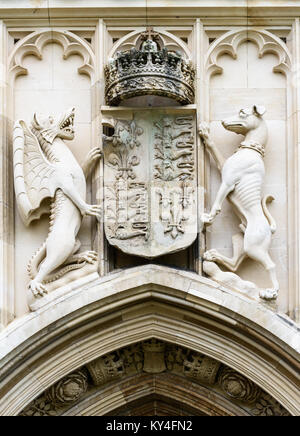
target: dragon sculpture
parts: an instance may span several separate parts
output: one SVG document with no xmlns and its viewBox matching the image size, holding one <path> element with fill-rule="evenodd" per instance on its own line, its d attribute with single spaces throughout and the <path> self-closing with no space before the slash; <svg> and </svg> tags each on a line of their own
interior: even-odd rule
<svg viewBox="0 0 300 436">
<path fill-rule="evenodd" d="M 40 121 L 35 113 L 29 129 L 23 120 L 17 121 L 14 126 L 13 144 L 14 152 L 14 171 L 15 191 L 19 212 L 23 221 L 27 226 L 33 221 L 38 219 L 45 214 L 50 214 L 50 227 L 47 239 L 29 262 L 28 269 L 30 280 L 29 287 L 35 298 L 42 297 L 48 293 L 46 285 L 60 278 L 68 272 L 97 262 L 97 253 L 93 251 L 78 253 L 81 244 L 77 237 L 84 216 L 89 215 L 101 220 L 101 207 L 97 205 L 90 205 L 86 203 L 86 179 L 91 172 L 96 162 L 100 159 L 102 154 L 100 148 L 96 147 L 90 151 L 85 162 L 81 167 L 64 141 L 73 140 L 75 135 L 74 128 L 75 109 L 73 108 L 62 115 L 57 122 L 52 116 Z"/>
</svg>

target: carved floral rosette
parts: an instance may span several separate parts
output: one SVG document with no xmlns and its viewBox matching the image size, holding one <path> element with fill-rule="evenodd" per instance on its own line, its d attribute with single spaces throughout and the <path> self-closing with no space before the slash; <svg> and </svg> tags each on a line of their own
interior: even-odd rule
<svg viewBox="0 0 300 436">
<path fill-rule="evenodd" d="M 274 398 L 250 380 L 233 369 L 212 358 L 175 344 L 170 344 L 153 338 L 115 351 L 98 358 L 79 370 L 66 376 L 48 389 L 21 412 L 19 416 L 63 416 L 71 407 L 76 407 L 87 398 L 92 399 L 97 391 L 105 392 L 109 385 L 113 388 L 113 396 L 119 395 L 120 391 L 114 384 L 123 385 L 130 385 L 133 390 L 136 385 L 135 377 L 145 373 L 155 376 L 162 373 L 175 374 L 184 378 L 184 384 L 188 386 L 191 380 L 195 389 L 198 383 L 199 391 L 204 387 L 209 388 L 211 398 L 223 397 L 231 400 L 233 404 L 240 406 L 240 411 L 252 416 L 291 416 L 289 412 Z M 226 412 L 222 408 L 222 417 Z M 210 409 L 210 417 L 214 412 Z M 142 380 L 138 378 L 138 385 Z"/>
<path fill-rule="evenodd" d="M 111 117 L 109 124 L 114 129 L 104 137 L 105 229 L 109 243 L 126 253 L 151 259 L 169 253 L 181 250 L 191 245 L 197 237 L 197 191 L 195 129 L 195 114 L 193 110 L 185 110 L 175 109 L 171 111 L 146 109 L 136 110 L 124 110 L 120 109 L 103 114 Z"/>
</svg>

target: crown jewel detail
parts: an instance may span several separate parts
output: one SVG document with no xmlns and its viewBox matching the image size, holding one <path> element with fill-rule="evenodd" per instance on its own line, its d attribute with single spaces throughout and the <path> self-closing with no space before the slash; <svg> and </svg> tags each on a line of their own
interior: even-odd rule
<svg viewBox="0 0 300 436">
<path fill-rule="evenodd" d="M 124 52 L 117 52 L 116 56 L 110 60 L 109 65 L 105 67 L 106 90 L 106 98 L 107 104 L 114 106 L 118 105 L 122 101 L 134 97 L 148 95 L 153 95 L 167 97 L 175 100 L 183 105 L 194 103 L 195 93 L 194 83 L 195 77 L 195 72 L 193 67 L 189 61 L 186 61 L 180 52 L 170 51 L 165 48 L 159 35 L 152 32 L 145 32 L 139 39 L 136 47 Z"/>
</svg>

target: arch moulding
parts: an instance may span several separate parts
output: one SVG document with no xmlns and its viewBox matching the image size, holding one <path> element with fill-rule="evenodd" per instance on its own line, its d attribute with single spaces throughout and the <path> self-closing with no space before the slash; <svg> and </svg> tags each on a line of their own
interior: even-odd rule
<svg viewBox="0 0 300 436">
<path fill-rule="evenodd" d="M 300 411 L 299 394 L 299 362 L 297 353 L 300 349 L 299 328 L 289 320 L 253 299 L 238 294 L 196 274 L 159 266 L 150 265 L 120 272 L 113 273 L 67 295 L 56 295 L 56 300 L 50 299 L 36 311 L 12 323 L 0 336 L 0 415 L 17 415 L 47 389 L 67 375 L 97 359 L 114 351 L 152 338 L 192 350 L 216 360 L 240 373 L 270 395 L 292 414 L 297 415 Z"/>
</svg>

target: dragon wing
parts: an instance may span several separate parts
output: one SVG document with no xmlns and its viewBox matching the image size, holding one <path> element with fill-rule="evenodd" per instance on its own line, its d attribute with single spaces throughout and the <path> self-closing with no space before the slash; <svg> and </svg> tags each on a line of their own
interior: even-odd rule
<svg viewBox="0 0 300 436">
<path fill-rule="evenodd" d="M 49 162 L 42 150 L 36 137 L 31 132 L 24 121 L 17 121 L 14 126 L 13 144 L 14 158 L 14 172 L 15 190 L 19 212 L 24 223 L 28 225 L 34 220 L 40 218 L 42 214 L 49 212 L 49 206 L 46 207 L 41 205 L 44 199 L 54 196 L 57 189 L 57 177 L 55 177 L 56 169 L 55 165 Z"/>
</svg>

